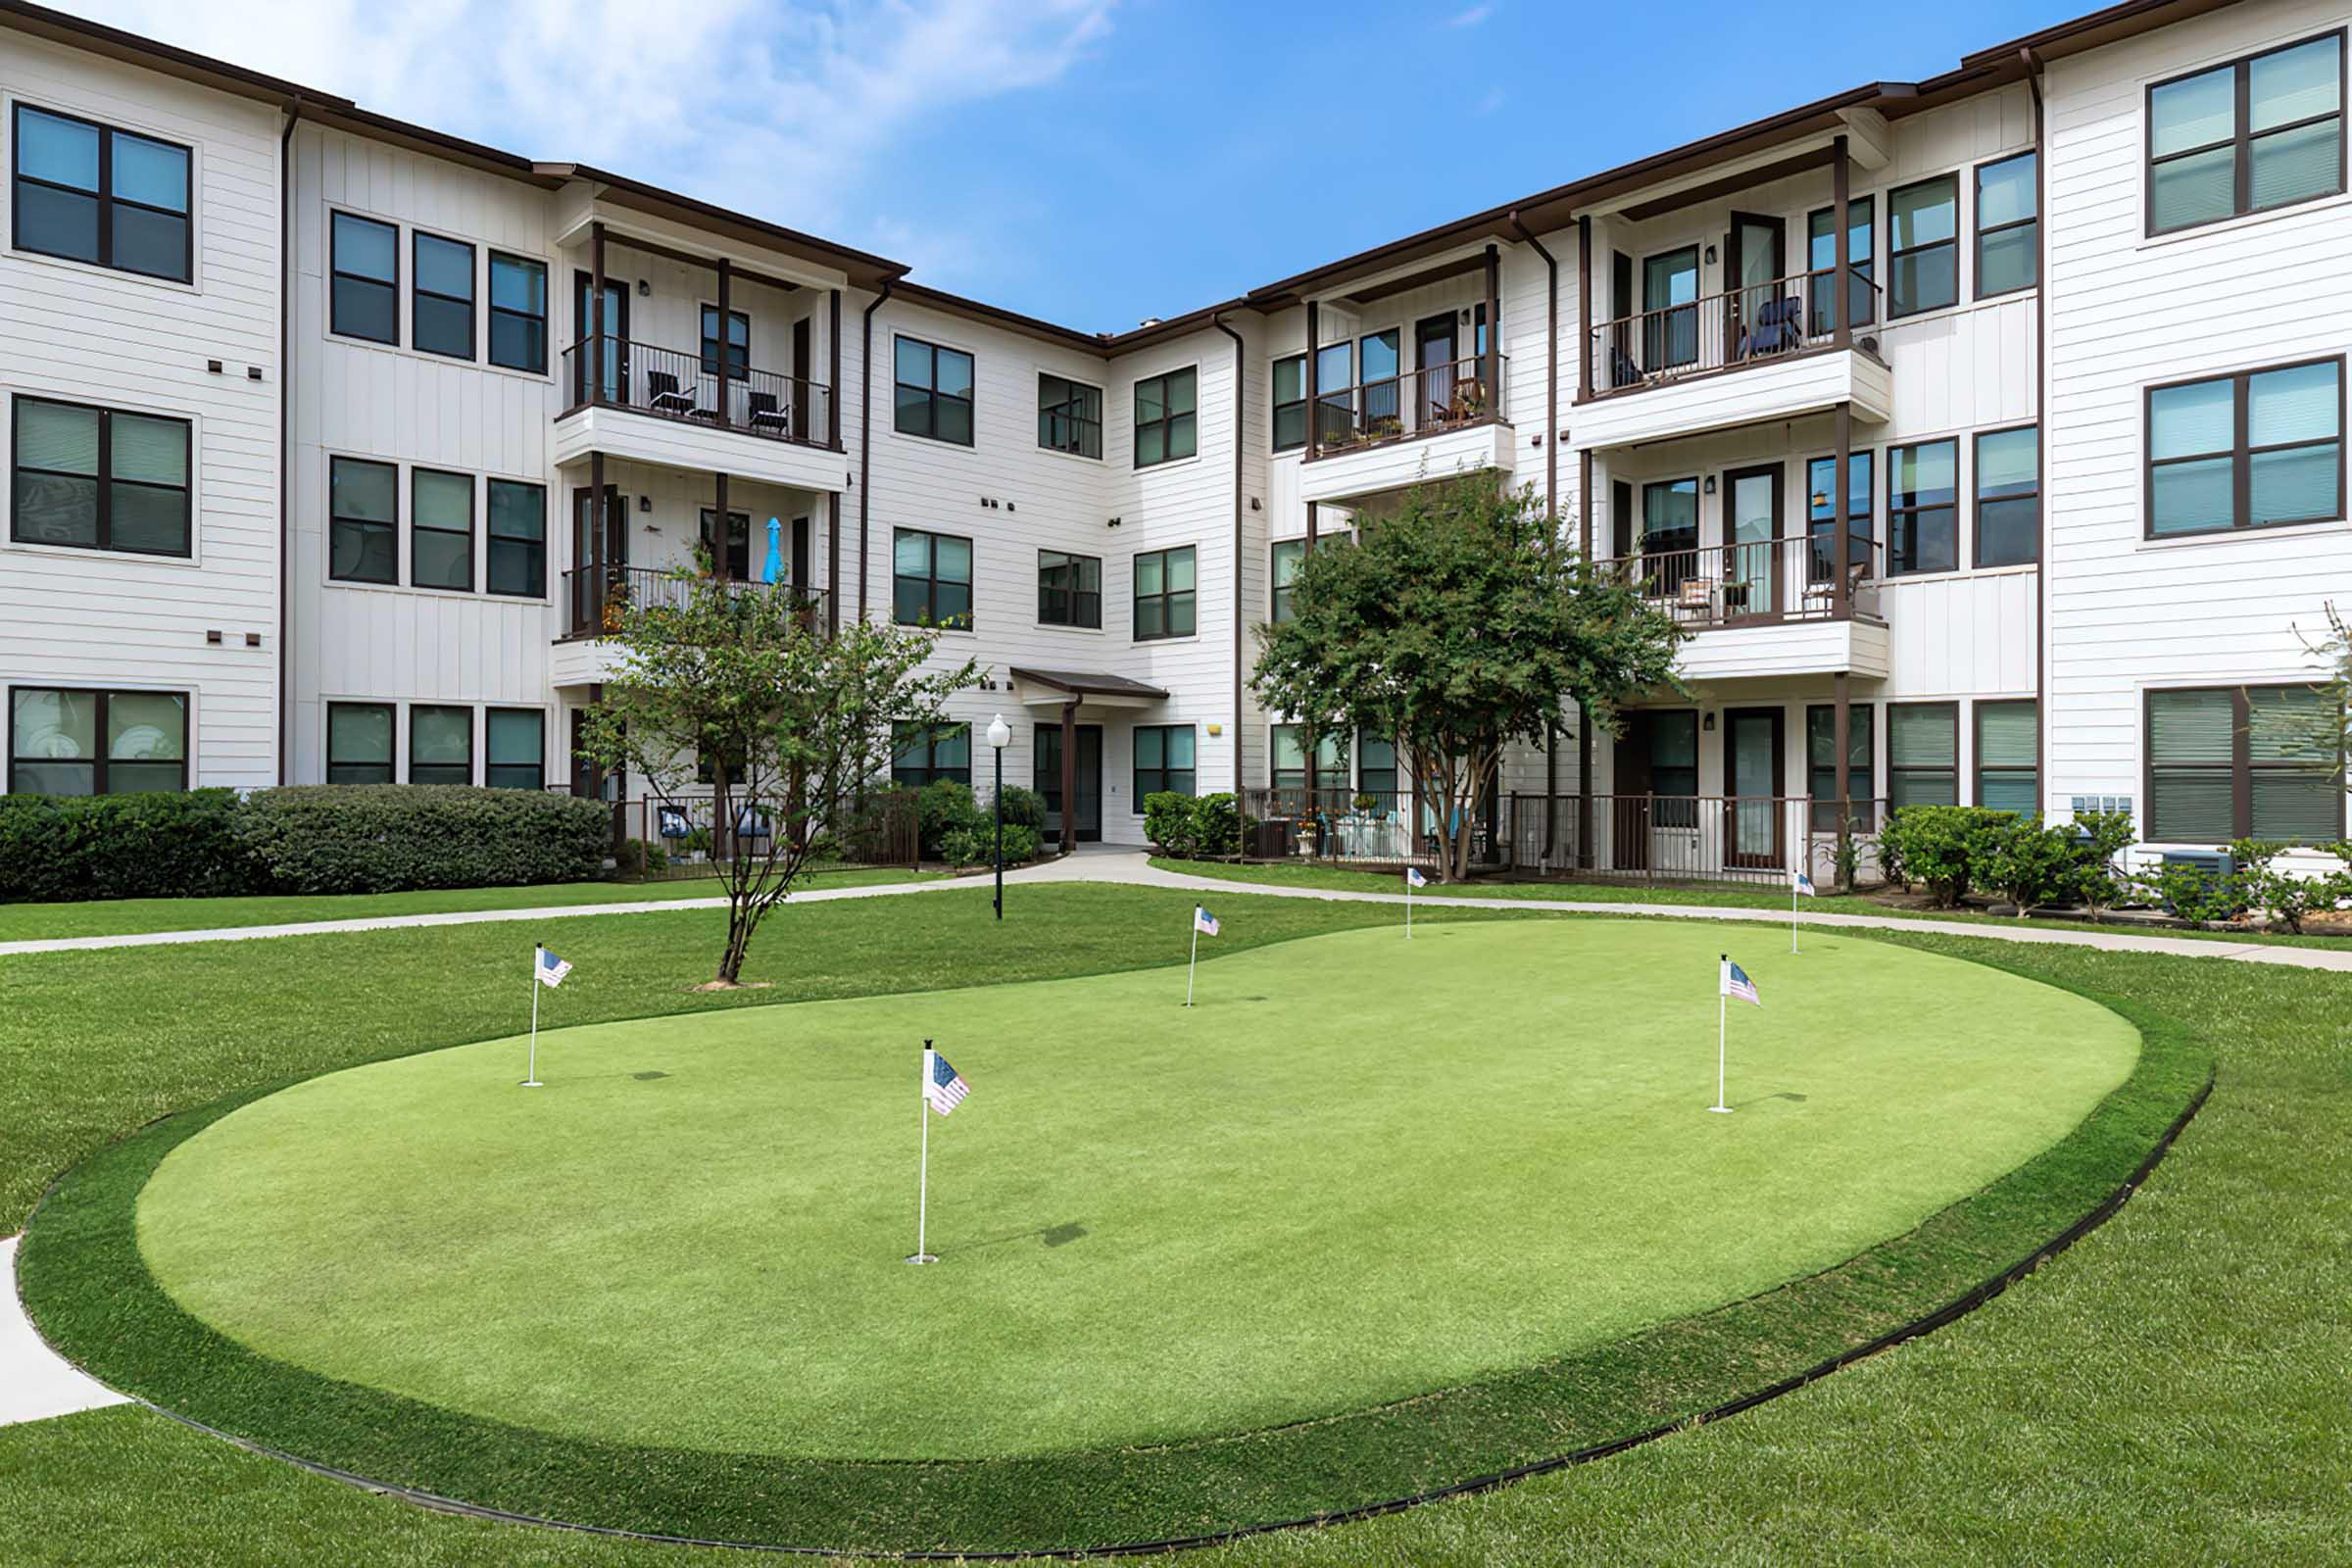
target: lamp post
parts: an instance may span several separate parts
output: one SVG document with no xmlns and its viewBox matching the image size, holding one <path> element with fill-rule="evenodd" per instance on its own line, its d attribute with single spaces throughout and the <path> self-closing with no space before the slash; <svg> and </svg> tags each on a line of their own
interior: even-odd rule
<svg viewBox="0 0 2352 1568">
<path fill-rule="evenodd" d="M 986 732 L 986 737 L 995 757 L 995 918 L 1001 922 L 1003 911 L 1003 878 L 1004 874 L 1003 836 L 1004 816 L 1002 796 L 1004 752 L 1011 738 L 1011 731 L 1001 713 L 993 718 Z"/>
</svg>

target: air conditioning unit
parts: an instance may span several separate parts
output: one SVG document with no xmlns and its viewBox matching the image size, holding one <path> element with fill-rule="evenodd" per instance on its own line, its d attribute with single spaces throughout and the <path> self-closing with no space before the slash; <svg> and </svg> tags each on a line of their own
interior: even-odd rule
<svg viewBox="0 0 2352 1568">
<path fill-rule="evenodd" d="M 2193 851 L 2189 852 L 2166 852 L 2162 858 L 2163 867 L 2168 870 L 2178 867 L 2196 872 L 2205 884 L 2233 877 L 2236 870 L 2233 857 L 2223 851 Z M 2241 904 L 2228 911 L 2232 916 L 2243 912 Z M 2165 907 L 2167 913 L 2179 914 L 2178 908 L 2168 903 Z"/>
</svg>

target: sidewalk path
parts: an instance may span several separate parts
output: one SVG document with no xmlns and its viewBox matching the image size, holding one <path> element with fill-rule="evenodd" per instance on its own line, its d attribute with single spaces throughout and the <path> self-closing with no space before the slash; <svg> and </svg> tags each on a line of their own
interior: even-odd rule
<svg viewBox="0 0 2352 1568">
<path fill-rule="evenodd" d="M 36 1420 L 128 1401 L 58 1357 L 43 1342 L 24 1312 L 16 1289 L 15 1260 L 19 1238 L 0 1239 L 0 1425 Z"/>
</svg>

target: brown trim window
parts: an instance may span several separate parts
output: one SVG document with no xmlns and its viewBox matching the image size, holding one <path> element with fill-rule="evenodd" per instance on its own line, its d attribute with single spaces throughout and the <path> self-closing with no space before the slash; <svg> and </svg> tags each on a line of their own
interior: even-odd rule
<svg viewBox="0 0 2352 1568">
<path fill-rule="evenodd" d="M 942 779 L 970 785 L 971 726 L 967 723 L 934 726 L 916 722 L 899 721 L 894 724 L 893 783 L 917 790 Z"/>
<path fill-rule="evenodd" d="M 1381 737 L 1371 730 L 1359 729 L 1356 742 L 1357 754 L 1356 789 L 1358 793 L 1376 797 L 1377 808 L 1394 809 L 1398 804 L 1400 773 L 1398 748 L 1394 740 Z"/>
<path fill-rule="evenodd" d="M 472 784 L 473 711 L 468 706 L 412 705 L 409 710 L 409 783 L 417 784 L 468 785 Z"/>
<path fill-rule="evenodd" d="M 1136 555 L 1133 581 L 1134 640 L 1194 636 L 1197 630 L 1197 579 L 1195 547 L 1189 546 Z"/>
<path fill-rule="evenodd" d="M 725 579 L 741 582 L 751 579 L 752 520 L 748 513 L 730 511 L 727 514 L 723 541 L 716 534 L 717 519 L 714 508 L 698 509 L 698 540 L 701 551 L 709 556 L 711 570 Z"/>
<path fill-rule="evenodd" d="M 971 630 L 973 623 L 973 543 L 967 538 L 902 528 L 894 531 L 894 617 L 899 624 L 936 626 L 949 629 Z"/>
<path fill-rule="evenodd" d="M 2144 696 L 2144 726 L 2147 739 L 2147 840 L 2158 843 L 2219 846 L 2239 838 L 2328 844 L 2344 838 L 2344 786 L 2336 772 L 2340 759 L 2321 744 L 2321 737 L 2334 727 L 2326 695 L 2313 687 L 2230 687 L 2147 691 Z"/>
<path fill-rule="evenodd" d="M 1102 457 L 1103 392 L 1101 388 L 1063 376 L 1041 372 L 1039 376 L 1039 448 L 1098 460 Z"/>
<path fill-rule="evenodd" d="M 332 784 L 388 784 L 395 781 L 395 707 L 386 703 L 329 703 L 326 708 L 325 782 Z"/>
<path fill-rule="evenodd" d="M 1101 558 L 1042 549 L 1039 553 L 1039 584 L 1038 618 L 1041 624 L 1096 629 L 1102 626 Z"/>
<path fill-rule="evenodd" d="M 1834 705 L 1808 705 L 1806 710 L 1807 786 L 1811 802 L 1812 829 L 1831 833 L 1838 830 L 1838 783 L 1836 771 L 1836 710 Z M 1848 708 L 1848 760 L 1846 800 L 1854 830 L 1867 830 L 1872 818 L 1871 803 L 1875 802 L 1875 709 L 1866 703 Z"/>
<path fill-rule="evenodd" d="M 12 243 L 16 249 L 183 283 L 192 282 L 191 149 L 93 122 L 19 103 L 13 121 Z"/>
<path fill-rule="evenodd" d="M 72 796 L 182 791 L 187 790 L 187 694 L 176 692 L 122 691 L 18 686 L 10 692 L 8 789 L 15 794 Z"/>
<path fill-rule="evenodd" d="M 330 331 L 335 334 L 392 345 L 399 344 L 399 294 L 398 228 L 394 224 L 339 211 L 330 214 Z"/>
<path fill-rule="evenodd" d="M 1347 444 L 1354 429 L 1354 341 L 1344 340 L 1317 349 L 1316 384 L 1317 388 L 1316 440 L 1318 447 Z"/>
<path fill-rule="evenodd" d="M 2156 234 L 2196 227 L 2247 213 L 2278 208 L 2341 193 L 2345 188 L 2344 78 L 2346 34 L 2342 29 L 2153 84 L 2147 90 L 2146 204 L 2148 233 Z"/>
<path fill-rule="evenodd" d="M 539 709 L 486 708 L 485 712 L 485 784 L 489 787 L 537 791 L 545 788 L 545 713 Z"/>
<path fill-rule="evenodd" d="M 1848 240 L 1848 325 L 1864 326 L 1875 320 L 1876 291 L 1869 286 L 1875 274 L 1875 197 L 1865 196 L 1850 198 L 1847 205 Z M 1837 242 L 1831 208 L 1826 206 L 1808 214 L 1808 277 L 1813 336 L 1832 332 Z"/>
<path fill-rule="evenodd" d="M 1295 580 L 1307 552 L 1304 539 L 1275 541 L 1271 546 L 1270 566 L 1270 622 L 1277 624 L 1295 619 Z"/>
<path fill-rule="evenodd" d="M 1134 467 L 1141 468 L 1193 457 L 1197 454 L 1197 368 L 1191 367 L 1136 381 L 1133 386 L 1134 419 Z"/>
<path fill-rule="evenodd" d="M 1991 702 L 1980 701 L 1973 704 L 1975 803 L 1982 808 L 2033 814 L 2040 809 L 2039 774 L 2040 741 L 2037 702 L 2031 700 Z"/>
<path fill-rule="evenodd" d="M 134 554 L 188 558 L 194 553 L 190 479 L 192 431 L 189 421 L 20 396 L 14 400 L 12 432 L 11 533 L 15 541 Z"/>
<path fill-rule="evenodd" d="M 1909 806 L 1950 806 L 1959 804 L 1958 704 L 1950 702 L 1888 705 L 1888 800 L 1890 810 Z"/>
<path fill-rule="evenodd" d="M 540 485 L 492 477 L 487 480 L 487 591 L 494 595 L 526 598 L 544 598 L 546 590 L 546 489 Z"/>
<path fill-rule="evenodd" d="M 330 579 L 390 585 L 398 583 L 397 497 L 399 472 L 393 464 L 335 457 L 329 465 Z"/>
<path fill-rule="evenodd" d="M 2038 155 L 2029 152 L 1978 166 L 1975 171 L 1975 297 L 1979 300 L 2034 287 L 2039 280 Z"/>
<path fill-rule="evenodd" d="M 1271 368 L 1272 451 L 1277 453 L 1303 448 L 1306 440 L 1305 357 L 1302 353 L 1274 361 Z"/>
<path fill-rule="evenodd" d="M 469 361 L 475 358 L 474 266 L 475 248 L 472 244 L 412 230 L 412 340 L 416 351 Z"/>
<path fill-rule="evenodd" d="M 471 475 L 417 467 L 411 471 L 412 530 L 410 556 L 410 580 L 413 587 L 472 591 L 474 481 Z"/>
<path fill-rule="evenodd" d="M 1303 792 L 1308 776 L 1304 726 L 1297 723 L 1272 724 L 1269 733 L 1270 782 L 1277 791 Z M 1319 736 L 1315 749 L 1315 772 L 1321 791 L 1346 791 L 1348 784 L 1347 761 L 1342 749 L 1342 737 L 1336 733 Z"/>
<path fill-rule="evenodd" d="M 492 251 L 489 257 L 489 364 L 544 375 L 547 369 L 548 315 L 548 268 L 542 262 Z"/>
<path fill-rule="evenodd" d="M 1197 795 L 1196 735 L 1192 725 L 1138 726 L 1133 729 L 1133 810 L 1140 815 L 1150 795 L 1162 792 L 1190 796 Z"/>
<path fill-rule="evenodd" d="M 726 354 L 726 374 L 729 379 L 740 380 L 748 379 L 750 368 L 751 317 L 748 312 L 729 310 Z M 715 376 L 718 372 L 719 350 L 717 342 L 717 308 L 710 303 L 700 307 L 700 342 L 701 368 L 704 373 Z"/>
<path fill-rule="evenodd" d="M 1889 191 L 1889 320 L 1953 305 L 1958 301 L 1958 175 L 1946 173 Z"/>
<path fill-rule="evenodd" d="M 1810 580 L 1817 583 L 1832 581 L 1837 518 L 1832 497 L 1836 482 L 1837 458 L 1833 455 L 1809 460 L 1806 466 Z M 1867 449 L 1851 449 L 1848 454 L 1845 503 L 1849 567 L 1860 567 L 1867 575 L 1873 564 L 1874 453 Z"/>
<path fill-rule="evenodd" d="M 2343 518 L 2344 361 L 2335 358 L 2149 388 L 2146 394 L 2147 466 L 2145 482 L 2146 537 L 2159 538 Z"/>
<path fill-rule="evenodd" d="M 1888 573 L 1894 576 L 1954 570 L 1958 568 L 1957 441 L 1949 439 L 1887 448 Z"/>
<path fill-rule="evenodd" d="M 894 345 L 895 407 L 893 427 L 901 433 L 966 446 L 974 446 L 974 360 L 970 354 L 900 335 Z"/>
<path fill-rule="evenodd" d="M 2041 524 L 2039 427 L 2028 425 L 2004 430 L 1980 432 L 1974 439 L 1972 481 L 1974 489 L 1974 564 L 1980 568 L 2032 564 L 2039 560 Z"/>
</svg>

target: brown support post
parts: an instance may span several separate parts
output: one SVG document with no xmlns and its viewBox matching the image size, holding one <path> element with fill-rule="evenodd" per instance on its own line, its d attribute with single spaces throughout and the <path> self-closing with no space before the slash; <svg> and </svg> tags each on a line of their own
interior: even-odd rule
<svg viewBox="0 0 2352 1568">
<path fill-rule="evenodd" d="M 1841 621 L 1850 618 L 1852 583 L 1848 508 L 1851 426 L 1850 403 L 1840 402 L 1834 414 L 1835 447 L 1833 482 L 1836 490 L 1831 499 L 1833 517 L 1833 614 Z"/>
<path fill-rule="evenodd" d="M 1838 349 L 1851 347 L 1851 314 L 1849 308 L 1850 225 L 1847 215 L 1850 180 L 1846 137 L 1842 133 L 1833 140 L 1833 220 L 1836 235 L 1833 290 L 1834 343 Z"/>
<path fill-rule="evenodd" d="M 1305 387 L 1308 420 L 1305 457 L 1310 461 L 1319 455 L 1319 302 L 1310 300 L 1305 305 L 1306 320 Z M 1312 507 L 1310 503 L 1309 513 L 1311 541 Z"/>
<path fill-rule="evenodd" d="M 1589 705 L 1580 705 L 1578 829 L 1578 865 L 1589 870 L 1595 864 L 1592 850 L 1592 819 L 1594 752 L 1592 714 Z M 1590 446 L 1580 452 L 1580 481 L 1579 504 L 1583 550 L 1588 564 L 1592 557 L 1593 530 L 1593 460 Z"/>
<path fill-rule="evenodd" d="M 730 424 L 730 402 L 728 386 L 729 350 L 731 341 L 730 319 L 731 302 L 731 262 L 723 256 L 716 262 L 716 360 L 715 423 L 722 429 Z M 719 532 L 723 541 L 723 506 Z M 724 475 L 719 480 L 723 488 Z"/>
<path fill-rule="evenodd" d="M 574 635 L 593 634 L 601 629 L 603 609 L 608 589 L 603 568 L 607 541 L 605 458 L 600 449 L 590 453 L 590 502 L 584 559 L 575 559 L 569 607 L 570 630 Z"/>
<path fill-rule="evenodd" d="M 1498 248 L 1491 243 L 1485 251 L 1485 273 L 1487 345 L 1482 357 L 1481 377 L 1487 403 L 1488 417 L 1498 420 L 1501 416 L 1501 391 L 1497 374 L 1499 359 L 1499 298 L 1498 289 L 1499 268 Z"/>
<path fill-rule="evenodd" d="M 830 291 L 828 337 L 829 381 L 824 402 L 825 416 L 828 426 L 828 445 L 836 452 L 844 450 L 838 409 L 841 381 L 841 312 L 842 290 L 835 288 Z"/>
<path fill-rule="evenodd" d="M 1076 715 L 1080 700 L 1073 696 L 1062 705 L 1060 724 L 1061 746 L 1060 750 L 1061 799 L 1060 853 L 1065 856 L 1073 853 L 1076 845 L 1076 823 L 1077 809 L 1075 796 L 1076 768 Z"/>
<path fill-rule="evenodd" d="M 829 634 L 838 632 L 842 600 L 840 580 L 841 545 L 841 505 L 839 492 L 827 492 L 827 550 L 828 556 L 826 609 L 827 629 Z"/>
<path fill-rule="evenodd" d="M 730 577 L 727 549 L 729 526 L 728 513 L 729 493 L 729 475 L 722 470 L 716 473 L 714 479 L 714 515 L 711 533 L 711 548 L 714 575 L 724 581 Z M 747 529 L 747 557 L 752 548 Z M 722 344 L 722 370 L 724 365 Z"/>
<path fill-rule="evenodd" d="M 1318 535 L 1319 504 L 1310 500 L 1306 504 L 1306 523 L 1305 550 L 1307 554 L 1311 554 L 1316 546 Z"/>
<path fill-rule="evenodd" d="M 1839 670 L 1834 676 L 1834 729 L 1835 772 L 1837 796 L 1837 839 L 1841 851 L 1850 836 L 1851 822 L 1849 766 L 1850 715 L 1849 674 Z M 1850 892 L 1840 873 L 1838 892 Z M 1841 866 L 1845 858 L 1841 852 L 1838 860 Z"/>
<path fill-rule="evenodd" d="M 606 343 L 606 236 L 604 222 L 595 220 L 591 226 L 591 380 L 582 403 L 594 403 L 603 399 L 607 348 Z M 601 483 L 594 493 L 601 498 Z"/>
<path fill-rule="evenodd" d="M 1587 401 L 1591 397 L 1592 367 L 1597 341 L 1592 319 L 1592 231 L 1590 215 L 1580 215 L 1578 219 L 1579 236 L 1579 281 L 1581 294 L 1578 320 L 1580 337 L 1578 402 Z"/>
</svg>

